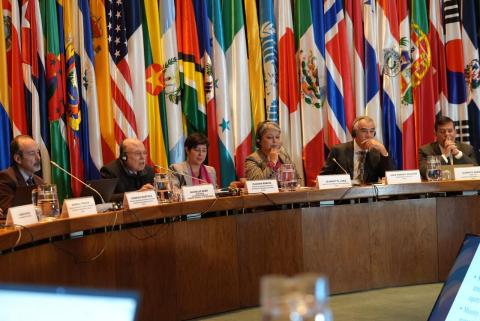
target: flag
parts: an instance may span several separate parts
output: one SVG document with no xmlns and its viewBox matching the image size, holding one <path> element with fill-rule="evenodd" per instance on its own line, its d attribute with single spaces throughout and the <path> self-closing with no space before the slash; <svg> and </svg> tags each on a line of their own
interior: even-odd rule
<svg viewBox="0 0 480 321">
<path fill-rule="evenodd" d="M 364 114 L 372 118 L 376 125 L 376 139 L 383 143 L 383 115 L 380 100 L 380 78 L 379 71 L 378 34 L 378 23 L 376 5 L 374 0 L 364 0 L 363 5 L 364 33 L 365 67 L 365 109 Z"/>
<path fill-rule="evenodd" d="M 21 134 L 28 134 L 27 116 L 24 93 L 24 85 L 22 68 L 21 45 L 21 27 L 18 1 L 14 0 L 3 0 L 3 7 L 4 29 L 6 26 L 5 34 L 7 61 L 8 75 L 8 81 L 10 89 L 11 103 L 12 108 L 10 115 L 13 126 L 13 135 L 14 137 Z"/>
<path fill-rule="evenodd" d="M 214 86 L 217 126 L 218 144 L 220 161 L 221 187 L 227 187 L 235 178 L 234 149 L 233 124 L 232 113 L 230 106 L 228 87 L 227 65 L 225 54 L 225 43 L 223 33 L 223 26 L 220 0 L 208 0 L 208 14 L 211 25 L 210 30 L 212 37 L 213 64 Z"/>
<path fill-rule="evenodd" d="M 259 5 L 260 35 L 262 50 L 263 71 L 264 79 L 266 113 L 266 119 L 279 123 L 279 117 L 278 82 L 278 60 L 277 37 L 277 29 L 274 16 L 273 0 L 261 0 Z"/>
<path fill-rule="evenodd" d="M 76 31 L 75 46 L 77 59 L 80 63 L 80 68 L 76 68 L 81 72 L 78 76 L 80 83 L 80 110 L 84 120 L 81 122 L 82 144 L 82 155 L 84 167 L 84 174 L 87 179 L 96 179 L 100 177 L 100 170 L 103 165 L 103 160 L 101 140 L 100 120 L 96 80 L 94 68 L 94 57 L 90 11 L 88 0 L 78 0 L 77 11 L 78 18 Z"/>
<path fill-rule="evenodd" d="M 474 147 L 478 156 L 480 149 L 480 73 L 480 64 L 478 46 L 478 36 L 476 27 L 479 21 L 478 18 L 474 0 L 464 0 L 462 8 L 463 34 L 462 40 L 463 46 L 466 82 L 467 84 L 467 100 L 470 135 L 470 142 Z"/>
<path fill-rule="evenodd" d="M 116 144 L 114 118 L 112 99 L 111 82 L 109 61 L 108 36 L 106 20 L 106 12 L 103 0 L 90 0 L 90 5 L 91 27 L 94 55 L 93 59 L 97 93 L 102 93 L 97 96 L 101 137 L 102 154 L 104 163 L 112 161 L 116 156 Z"/>
<path fill-rule="evenodd" d="M 255 90 L 250 90 L 251 111 L 252 115 L 253 125 L 255 128 L 258 123 L 265 120 L 264 84 L 263 76 L 262 57 L 259 29 L 256 4 L 257 1 L 253 0 L 244 0 L 245 10 L 248 57 L 247 57 L 249 72 L 249 78 L 250 88 L 255 88 Z"/>
<path fill-rule="evenodd" d="M 400 60 L 401 68 L 400 72 L 401 98 L 401 109 L 400 113 L 402 122 L 402 136 L 403 158 L 403 169 L 417 169 L 417 152 L 418 148 L 415 143 L 415 122 L 413 108 L 413 96 L 411 82 L 411 56 L 410 51 L 411 47 L 410 34 L 410 25 L 407 4 L 405 1 L 399 0 L 397 2 L 398 14 L 400 25 L 399 31 L 400 33 L 400 39 L 399 43 L 400 47 Z"/>
<path fill-rule="evenodd" d="M 206 132 L 206 113 L 203 77 L 201 71 L 199 47 L 196 24 L 192 1 L 190 0 L 180 0 L 176 2 L 176 25 L 179 61 L 179 66 L 182 91 L 182 104 L 183 110 L 187 123 L 188 132 Z"/>
<path fill-rule="evenodd" d="M 383 112 L 384 143 L 389 152 L 389 154 L 394 163 L 396 168 L 403 168 L 402 139 L 402 131 L 403 126 L 400 109 L 401 107 L 401 75 L 400 77 L 401 68 L 399 40 L 399 30 L 398 13 L 396 1 L 388 0 L 377 0 L 377 12 L 379 17 L 380 45 L 378 52 L 381 53 L 379 59 L 382 72 L 383 84 L 382 106 Z"/>
<path fill-rule="evenodd" d="M 6 68 L 0 68 L 0 132 L 2 133 L 0 136 L 0 169 L 4 169 L 8 167 L 10 163 L 10 148 L 11 134 L 12 130 L 10 120 L 10 109 L 8 87 L 8 76 Z M 7 65 L 6 50 L 6 46 L 5 41 L 0 41 L 0 65 L 5 66 Z M 4 24 L 0 24 L 0 39 L 5 39 Z M 0 6 L 1 12 L 3 12 L 3 3 L 1 1 Z"/>
<path fill-rule="evenodd" d="M 316 182 L 316 178 L 324 164 L 324 149 L 323 114 L 325 95 L 325 65 L 323 56 L 325 48 L 322 35 L 324 34 L 323 25 L 323 3 L 317 0 L 297 2 L 295 9 L 295 35 L 297 47 L 297 64 L 300 83 L 300 102 L 302 125 L 303 161 L 305 172 L 305 186 L 315 186 Z M 300 171 L 301 167 L 296 169 Z M 312 20 L 316 20 L 314 24 Z"/>
<path fill-rule="evenodd" d="M 44 182 L 51 182 L 51 177 L 50 156 L 47 147 L 49 147 L 49 129 L 46 90 L 45 65 L 43 34 L 43 30 L 39 2 L 30 0 L 22 0 L 22 16 L 21 20 L 22 28 L 22 51 L 23 75 L 27 110 L 31 110 L 32 118 L 31 124 L 32 128 L 32 137 L 38 144 L 41 152 L 42 170 L 42 174 Z"/>
<path fill-rule="evenodd" d="M 106 7 L 110 58 L 110 72 L 115 120 L 115 135 L 117 144 L 129 137 L 134 137 L 142 141 L 148 151 L 149 149 L 146 100 L 145 65 L 143 51 L 143 38 L 139 3 L 138 0 L 125 1 L 121 0 L 109 0 Z"/>
<path fill-rule="evenodd" d="M 69 170 L 69 161 L 67 149 L 67 143 L 64 104 L 65 106 L 62 70 L 62 64 L 60 52 L 60 37 L 58 19 L 57 10 L 57 4 L 55 0 L 42 0 L 41 4 L 43 8 L 42 12 L 45 16 L 41 17 L 44 23 L 46 51 L 46 67 L 47 91 L 48 111 L 50 127 L 50 152 L 51 160 L 55 162 L 67 170 Z M 71 197 L 70 177 L 58 168 L 52 166 L 52 183 L 57 184 L 57 190 L 60 203 L 66 198 Z"/>
<path fill-rule="evenodd" d="M 235 160 L 237 177 L 244 177 L 244 162 L 246 158 L 252 151 L 252 122 L 251 118 L 249 78 L 248 70 L 244 66 L 247 56 L 246 42 L 242 3 L 241 0 L 223 1 L 223 19 L 225 46 L 225 51 L 230 99 L 230 103 L 233 113 Z"/>
<path fill-rule="evenodd" d="M 142 9 L 145 23 L 143 26 L 145 50 L 144 48 L 146 82 L 148 126 L 149 133 L 150 158 L 152 163 L 164 167 L 168 167 L 168 162 L 167 151 L 164 143 L 165 139 L 163 130 L 168 128 L 163 125 L 163 121 L 161 113 L 161 105 L 163 97 L 161 94 L 165 85 L 164 69 L 162 65 L 162 48 L 160 38 L 160 23 L 158 2 L 153 0 L 147 0 L 142 2 Z"/>
<path fill-rule="evenodd" d="M 167 125 L 168 130 L 163 131 L 169 137 L 165 137 L 169 154 L 169 163 L 180 163 L 185 159 L 183 126 L 182 121 L 182 111 L 180 97 L 180 82 L 177 49 L 176 29 L 175 22 L 175 9 L 173 0 L 165 0 L 160 2 L 160 32 L 162 48 L 162 58 L 161 62 L 164 72 L 165 85 L 161 94 L 162 98 L 162 118 L 166 113 Z"/>
<path fill-rule="evenodd" d="M 355 111 L 350 64 L 344 62 L 349 61 L 347 40 L 346 25 L 344 17 L 342 0 L 324 0 L 325 34 L 325 40 L 326 52 L 325 56 L 327 75 L 327 97 L 328 119 L 328 145 L 331 146 L 350 139 L 351 135 L 348 127 L 352 124 L 355 117 Z"/>
<path fill-rule="evenodd" d="M 201 61 L 201 65 L 204 81 L 205 97 L 207 116 L 207 130 L 209 142 L 208 163 L 216 169 L 218 184 L 221 180 L 220 161 L 219 155 L 218 132 L 216 113 L 215 88 L 215 84 L 212 59 L 213 59 L 213 40 L 208 15 L 207 1 L 203 0 L 194 0 L 194 4 L 199 41 L 199 46 Z"/>
<path fill-rule="evenodd" d="M 448 97 L 448 106 L 441 113 L 453 119 L 457 127 L 457 131 L 460 141 L 468 142 L 468 116 L 466 102 L 466 86 L 464 70 L 464 55 L 462 45 L 461 24 L 459 6 L 457 0 L 443 0 L 443 10 L 445 38 L 445 55 L 447 71 Z"/>
</svg>

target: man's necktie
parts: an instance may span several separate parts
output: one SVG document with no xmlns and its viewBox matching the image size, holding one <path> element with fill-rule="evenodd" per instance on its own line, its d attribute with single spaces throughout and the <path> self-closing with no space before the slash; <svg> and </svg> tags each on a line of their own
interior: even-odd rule
<svg viewBox="0 0 480 321">
<path fill-rule="evenodd" d="M 29 177 L 26 181 L 27 186 L 31 186 L 35 185 L 33 178 L 34 177 Z"/>
<path fill-rule="evenodd" d="M 357 154 L 358 165 L 357 172 L 357 176 L 354 178 L 356 179 L 360 182 L 364 182 L 365 174 L 364 167 L 365 163 L 366 153 L 365 151 L 358 151 Z"/>
</svg>

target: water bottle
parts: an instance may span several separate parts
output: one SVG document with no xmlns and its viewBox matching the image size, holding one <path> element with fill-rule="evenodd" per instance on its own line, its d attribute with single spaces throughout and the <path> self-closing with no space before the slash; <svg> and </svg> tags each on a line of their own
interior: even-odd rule
<svg viewBox="0 0 480 321">
<path fill-rule="evenodd" d="M 328 282 L 326 277 L 320 275 L 308 273 L 309 274 L 301 274 L 290 278 L 288 277 L 276 275 L 266 276 L 261 279 L 260 295 L 262 310 L 262 321 L 333 321 L 333 317 L 328 304 Z"/>
</svg>

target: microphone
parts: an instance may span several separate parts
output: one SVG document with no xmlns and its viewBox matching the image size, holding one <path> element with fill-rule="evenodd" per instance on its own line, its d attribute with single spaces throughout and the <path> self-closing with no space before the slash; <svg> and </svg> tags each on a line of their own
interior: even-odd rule
<svg viewBox="0 0 480 321">
<path fill-rule="evenodd" d="M 341 166 L 339 162 L 337 161 L 335 157 L 332 157 L 332 161 L 342 170 L 345 174 L 350 175 L 345 169 L 345 168 Z"/>
<path fill-rule="evenodd" d="M 170 169 L 170 168 L 155 164 L 154 166 L 157 168 L 159 168 L 167 171 L 171 173 L 180 175 L 191 178 L 192 180 L 194 179 L 199 181 L 205 184 L 210 184 L 209 182 L 203 179 L 195 177 L 191 175 L 185 173 Z M 216 184 L 214 183 L 213 185 L 215 186 Z"/>
<path fill-rule="evenodd" d="M 100 197 L 102 204 L 105 204 L 105 201 L 100 193 L 95 189 L 85 182 L 68 171 L 55 162 L 51 160 L 50 159 L 50 163 L 68 175 L 76 180 L 82 184 L 86 187 L 94 192 Z"/>
</svg>

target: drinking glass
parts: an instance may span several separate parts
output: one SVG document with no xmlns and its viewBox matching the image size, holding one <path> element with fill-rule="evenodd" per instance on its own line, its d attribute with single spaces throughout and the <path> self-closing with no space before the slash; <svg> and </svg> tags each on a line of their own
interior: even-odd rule
<svg viewBox="0 0 480 321">
<path fill-rule="evenodd" d="M 281 190 L 286 191 L 292 191 L 296 190 L 297 185 L 297 181 L 295 173 L 295 169 L 293 164 L 282 164 L 279 170 L 278 176 L 278 180 L 280 187 Z"/>
<path fill-rule="evenodd" d="M 327 279 L 321 275 L 313 274 L 301 274 L 291 278 L 277 275 L 273 275 L 262 277 L 260 288 L 260 297 L 262 309 L 262 321 L 314 321 L 318 320 L 327 321 L 332 321 L 332 314 L 329 308 L 328 301 L 329 292 Z"/>
<path fill-rule="evenodd" d="M 50 221 L 55 220 L 60 214 L 60 209 L 57 191 L 56 184 L 44 184 L 42 185 L 37 185 L 36 189 L 32 190 L 32 202 L 35 207 L 36 212 L 39 222 Z"/>
<path fill-rule="evenodd" d="M 440 181 L 442 177 L 441 165 L 441 161 L 440 156 L 435 155 L 433 156 L 428 156 L 427 159 L 427 165 L 426 176 L 428 181 Z"/>
<path fill-rule="evenodd" d="M 170 203 L 172 198 L 172 194 L 171 181 L 168 173 L 156 173 L 154 179 L 154 186 L 157 196 L 159 203 Z"/>
</svg>

